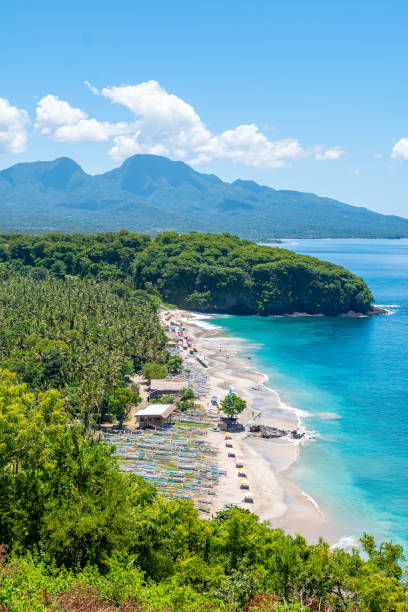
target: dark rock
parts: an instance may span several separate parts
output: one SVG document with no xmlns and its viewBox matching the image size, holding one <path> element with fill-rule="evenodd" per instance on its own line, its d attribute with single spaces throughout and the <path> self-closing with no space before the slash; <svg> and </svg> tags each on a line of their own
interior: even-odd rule
<svg viewBox="0 0 408 612">
<path fill-rule="evenodd" d="M 276 438 L 285 436 L 288 432 L 277 428 L 261 425 L 250 425 L 249 430 L 253 433 L 259 433 L 262 438 Z"/>
<path fill-rule="evenodd" d="M 387 310 L 383 308 L 375 306 L 371 306 L 368 312 L 367 313 L 368 316 L 375 316 L 380 315 L 387 314 Z"/>
<path fill-rule="evenodd" d="M 266 439 L 273 439 L 288 436 L 293 439 L 300 439 L 304 437 L 305 433 L 297 430 L 283 430 L 278 428 L 262 425 L 255 424 L 249 427 L 249 432 L 256 434 L 260 437 Z"/>
</svg>

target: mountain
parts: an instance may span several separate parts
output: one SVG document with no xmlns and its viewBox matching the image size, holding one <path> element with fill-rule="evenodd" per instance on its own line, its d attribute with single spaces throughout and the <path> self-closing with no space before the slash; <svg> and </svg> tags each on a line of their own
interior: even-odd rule
<svg viewBox="0 0 408 612">
<path fill-rule="evenodd" d="M 126 160 L 120 167 L 97 176 L 87 175 L 76 162 L 65 157 L 49 162 L 20 163 L 0 172 L 0 231 L 37 233 L 57 231 L 112 231 L 124 228 L 135 231 L 154 233 L 166 230 L 182 232 L 193 231 L 229 232 L 260 241 L 282 237 L 393 238 L 408 237 L 408 219 L 375 213 L 363 207 L 357 207 L 310 193 L 275 189 L 259 185 L 253 181 L 237 180 L 232 183 L 225 183 L 215 175 L 198 173 L 185 163 L 153 155 L 136 155 Z"/>
</svg>

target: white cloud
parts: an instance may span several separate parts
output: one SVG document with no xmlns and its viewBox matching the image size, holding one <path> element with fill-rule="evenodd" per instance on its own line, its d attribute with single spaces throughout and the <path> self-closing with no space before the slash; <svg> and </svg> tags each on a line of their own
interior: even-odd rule
<svg viewBox="0 0 408 612">
<path fill-rule="evenodd" d="M 121 122 L 122 123 L 111 124 L 107 122 L 100 122 L 95 119 L 84 119 L 74 124 L 61 126 L 55 130 L 53 136 L 57 141 L 64 142 L 95 141 L 103 141 L 107 140 L 111 137 L 121 133 L 125 133 L 129 132 L 130 128 L 128 124 Z"/>
<path fill-rule="evenodd" d="M 404 137 L 399 140 L 394 146 L 392 150 L 392 154 L 391 157 L 395 159 L 397 159 L 404 162 L 408 162 L 408 138 Z"/>
<path fill-rule="evenodd" d="M 292 160 L 302 157 L 306 155 L 304 151 L 297 140 L 291 139 L 286 139 L 273 142 L 269 141 L 267 137 L 259 131 L 259 128 L 254 124 L 239 126 L 233 130 L 227 130 L 217 136 L 213 136 L 207 144 L 201 148 L 201 152 L 210 156 L 229 158 L 236 162 L 261 167 L 281 167 L 286 165 Z"/>
<path fill-rule="evenodd" d="M 348 172 L 349 175 L 354 176 L 359 176 L 361 172 L 360 168 L 355 168 L 357 169 L 354 169 Z"/>
<path fill-rule="evenodd" d="M 344 153 L 344 151 L 338 147 L 329 148 L 325 150 L 322 146 L 315 147 L 316 152 L 314 156 L 315 159 L 320 161 L 327 160 L 338 160 Z"/>
<path fill-rule="evenodd" d="M 48 135 L 57 141 L 62 142 L 97 141 L 104 141 L 111 137 L 119 134 L 128 132 L 132 128 L 124 122 L 113 124 L 106 122 L 100 122 L 95 119 L 88 119 L 87 114 L 80 109 L 72 107 L 68 102 L 61 100 L 56 96 L 52 95 L 48 95 L 41 99 L 37 106 L 36 115 L 37 120 L 35 126 L 42 134 Z"/>
<path fill-rule="evenodd" d="M 27 146 L 27 132 L 26 127 L 29 123 L 29 118 L 26 111 L 10 105 L 9 101 L 0 97 L 0 153 L 7 154 L 17 154 L 25 151 Z"/>
<path fill-rule="evenodd" d="M 134 86 L 105 87 L 101 93 L 113 102 L 127 107 L 136 117 L 136 129 L 134 135 L 115 138 L 110 154 L 117 159 L 123 159 L 134 153 L 158 153 L 178 159 L 186 159 L 193 163 L 209 162 L 214 157 L 228 158 L 236 162 L 259 167 L 280 167 L 289 165 L 292 160 L 311 155 L 301 147 L 298 140 L 292 138 L 275 141 L 270 141 L 255 124 L 241 125 L 231 130 L 227 130 L 219 134 L 213 134 L 206 127 L 193 107 L 177 96 L 168 93 L 154 80 Z M 336 153 L 321 153 L 327 155 L 326 159 L 337 159 L 340 155 Z"/>
<path fill-rule="evenodd" d="M 52 135 L 60 126 L 71 126 L 76 124 L 80 121 L 86 119 L 87 115 L 78 108 L 72 108 L 68 102 L 60 100 L 57 96 L 51 95 L 47 95 L 41 99 L 37 106 L 36 113 L 37 120 L 36 127 L 44 134 Z"/>
<path fill-rule="evenodd" d="M 84 83 L 90 90 L 94 95 L 99 95 L 99 90 L 95 87 L 87 80 L 85 80 Z"/>
<path fill-rule="evenodd" d="M 173 94 L 169 94 L 155 81 L 150 81 L 133 86 L 124 86 L 103 88 L 101 94 L 115 103 L 125 106 L 135 115 L 136 120 L 134 125 L 135 129 L 133 135 L 125 138 L 116 138 L 114 145 L 110 152 L 113 157 L 122 159 L 134 153 L 158 153 L 178 159 L 183 159 L 200 152 L 200 148 L 207 145 L 212 135 L 205 127 L 194 108 Z"/>
<path fill-rule="evenodd" d="M 248 165 L 262 167 L 281 167 L 290 165 L 292 161 L 304 157 L 313 157 L 317 159 L 338 159 L 344 152 L 338 148 L 325 149 L 320 145 L 310 149 L 304 149 L 297 139 L 291 138 L 272 141 L 254 124 L 242 125 L 217 134 L 210 131 L 192 106 L 174 94 L 170 94 L 155 80 L 132 85 L 112 86 L 99 90 L 87 81 L 85 83 L 92 93 L 106 97 L 113 103 L 126 107 L 133 115 L 131 122 L 109 123 L 90 118 L 86 113 L 53 95 L 45 96 L 38 105 L 36 126 L 41 132 L 61 142 L 86 140 L 99 141 L 114 138 L 109 153 L 113 158 L 121 160 L 138 153 L 163 155 L 197 164 L 210 161 L 214 158 L 225 158 Z"/>
</svg>

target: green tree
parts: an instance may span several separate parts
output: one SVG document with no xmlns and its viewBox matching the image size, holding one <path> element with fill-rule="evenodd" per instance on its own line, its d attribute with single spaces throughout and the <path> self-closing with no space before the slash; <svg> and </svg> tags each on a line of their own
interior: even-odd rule
<svg viewBox="0 0 408 612">
<path fill-rule="evenodd" d="M 124 387 L 115 387 L 107 394 L 106 401 L 106 411 L 114 414 L 119 421 L 123 420 L 127 414 L 129 406 L 139 404 L 141 400 L 140 396 L 136 393 L 132 392 L 131 389 Z"/>
<path fill-rule="evenodd" d="M 62 351 L 60 347 L 50 345 L 43 353 L 42 359 L 43 363 L 43 378 L 47 381 L 47 385 L 54 387 L 62 387 L 69 377 L 69 359 L 66 351 Z"/>
<path fill-rule="evenodd" d="M 123 362 L 121 373 L 123 377 L 128 376 L 134 374 L 134 369 L 132 361 L 128 358 L 125 358 L 124 363 Z"/>
<path fill-rule="evenodd" d="M 183 359 L 178 355 L 172 355 L 167 362 L 167 368 L 169 372 L 174 372 L 179 373 L 182 369 L 183 363 Z"/>
<path fill-rule="evenodd" d="M 389 542 L 383 543 L 378 547 L 373 536 L 364 533 L 363 537 L 360 540 L 364 550 L 368 554 L 370 563 L 379 571 L 389 577 L 393 577 L 397 579 L 401 579 L 402 573 L 400 563 L 405 561 L 406 559 L 403 553 L 403 549 L 401 545 L 396 545 Z"/>
<path fill-rule="evenodd" d="M 7 280 L 0 278 L 0 334 L 2 346 L 0 365 L 18 373 L 20 380 L 27 383 L 35 391 L 57 388 L 70 398 L 71 407 L 87 424 L 91 424 L 102 409 L 102 401 L 108 392 L 122 383 L 125 373 L 132 373 L 146 362 L 164 363 L 167 357 L 166 346 L 167 339 L 159 323 L 156 311 L 147 299 L 135 302 L 126 293 L 120 298 L 115 291 L 115 283 L 108 281 L 83 280 L 73 277 L 60 280 L 50 277 L 43 281 L 38 281 L 13 271 Z"/>
<path fill-rule="evenodd" d="M 167 367 L 158 363 L 150 362 L 152 363 L 147 363 L 143 366 L 142 371 L 143 375 L 149 382 L 153 379 L 160 379 L 164 378 L 167 374 Z"/>
<path fill-rule="evenodd" d="M 194 402 L 191 400 L 178 400 L 176 403 L 177 406 L 180 411 L 185 412 L 187 411 L 194 406 Z"/>
<path fill-rule="evenodd" d="M 155 310 L 160 306 L 161 296 L 168 302 L 202 311 L 227 312 L 234 314 L 279 314 L 297 311 L 335 315 L 351 310 L 366 313 L 373 301 L 373 296 L 363 280 L 339 266 L 280 248 L 260 246 L 227 233 L 219 235 L 194 233 L 179 235 L 174 232 L 166 232 L 153 238 L 129 232 L 108 232 L 95 235 L 76 234 L 71 236 L 54 233 L 42 236 L 0 235 L 0 265 L 4 275 L 16 270 L 32 276 L 68 279 L 73 277 L 92 278 L 101 283 L 109 281 L 115 294 L 137 303 L 141 301 Z M 141 364 L 135 362 L 134 366 L 139 368 Z"/>
<path fill-rule="evenodd" d="M 195 395 L 193 389 L 189 388 L 184 388 L 180 390 L 181 399 L 184 400 L 191 400 L 195 398 Z"/>
<path fill-rule="evenodd" d="M 401 547 L 388 543 L 377 545 L 371 536 L 363 535 L 362 542 L 368 557 L 364 559 L 355 551 L 333 550 L 322 539 L 310 546 L 301 535 L 294 537 L 260 522 L 254 514 L 240 508 L 225 509 L 212 520 L 202 520 L 192 502 L 182 499 L 164 500 L 141 478 L 120 471 L 111 448 L 86 435 L 70 417 L 63 394 L 54 390 L 34 394 L 10 372 L 0 369 L 0 540 L 11 547 L 11 560 L 5 561 L 4 547 L 0 547 L 0 604 L 15 611 L 62 609 L 91 609 L 91 602 L 116 609 L 144 609 L 198 611 L 209 608 L 216 611 L 237 610 L 352 610 L 405 612 L 408 608 L 407 588 L 400 564 L 403 560 Z"/>
<path fill-rule="evenodd" d="M 235 417 L 243 411 L 246 407 L 246 401 L 241 398 L 235 394 L 228 394 L 221 402 L 221 410 L 231 418 Z"/>
<path fill-rule="evenodd" d="M 112 449 L 84 436 L 76 424 L 69 422 L 64 400 L 57 391 L 47 391 L 36 396 L 28 391 L 26 386 L 17 384 L 16 375 L 0 370 L 0 515 L 0 541 L 14 547 L 27 548 L 36 547 L 59 564 L 70 566 L 92 563 L 102 566 L 113 552 L 126 552 L 132 544 L 136 507 L 154 496 L 154 491 L 139 478 L 121 473 L 112 457 Z"/>
<path fill-rule="evenodd" d="M 166 395 L 164 394 L 159 397 L 150 399 L 150 403 L 155 404 L 173 404 L 174 402 L 174 397 L 170 395 Z"/>
</svg>

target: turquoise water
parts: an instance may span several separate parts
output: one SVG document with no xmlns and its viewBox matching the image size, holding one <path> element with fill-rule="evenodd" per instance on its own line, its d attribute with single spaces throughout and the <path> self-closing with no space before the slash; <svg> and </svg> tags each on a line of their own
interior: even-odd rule
<svg viewBox="0 0 408 612">
<path fill-rule="evenodd" d="M 408 240 L 395 241 L 365 240 L 300 240 L 286 246 L 300 253 L 312 255 L 344 266 L 365 279 L 375 295 L 376 303 L 389 306 L 392 314 L 368 318 L 299 318 L 217 317 L 213 321 L 230 333 L 262 346 L 250 349 L 259 369 L 269 376 L 270 386 L 278 390 L 283 401 L 293 407 L 307 412 L 309 416 L 303 419 L 305 429 L 316 431 L 318 438 L 301 446 L 300 461 L 288 472 L 291 478 L 317 501 L 322 510 L 339 524 L 342 536 L 356 540 L 365 530 L 382 540 L 389 539 L 403 544 L 408 553 Z"/>
</svg>

